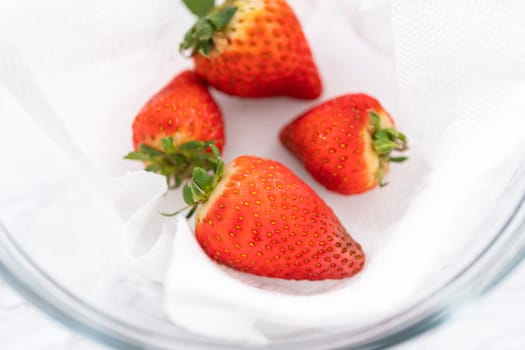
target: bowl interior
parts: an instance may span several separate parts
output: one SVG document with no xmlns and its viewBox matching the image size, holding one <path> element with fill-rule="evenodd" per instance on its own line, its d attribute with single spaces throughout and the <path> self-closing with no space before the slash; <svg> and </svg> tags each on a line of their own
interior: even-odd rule
<svg viewBox="0 0 525 350">
<path fill-rule="evenodd" d="M 131 6 L 115 4 L 99 10 L 94 3 L 82 9 L 69 5 L 48 9 L 13 7 L 9 22 L 13 27 L 13 38 L 0 44 L 3 53 L 0 80 L 0 114 L 9 117 L 0 119 L 0 153 L 7 167 L 0 174 L 0 221 L 18 245 L 43 272 L 90 307 L 146 334 L 179 342 L 229 344 L 227 340 L 208 339 L 173 324 L 164 312 L 164 290 L 163 285 L 146 277 L 138 261 L 131 261 L 123 239 L 123 231 L 135 208 L 125 206 L 132 193 L 122 193 L 118 202 L 112 194 L 113 180 L 141 167 L 121 159 L 131 147 L 131 122 L 143 103 L 178 72 L 191 66 L 191 62 L 180 57 L 176 43 L 192 20 L 182 7 L 169 1 L 157 1 L 146 6 L 137 1 Z M 398 94 L 399 79 L 394 56 L 369 44 L 345 19 L 356 15 L 314 0 L 308 5 L 292 0 L 310 41 L 325 84 L 323 100 L 348 92 L 365 91 L 379 98 L 409 136 L 412 149 L 409 163 L 392 169 L 388 177 L 390 186 L 360 196 L 346 197 L 331 193 L 315 182 L 303 168 L 278 142 L 277 133 L 284 124 L 318 101 L 298 101 L 284 98 L 243 100 L 212 91 L 224 113 L 228 138 L 224 157 L 227 161 L 246 153 L 280 160 L 287 165 L 318 192 L 335 211 L 356 240 L 362 243 L 370 262 L 359 279 L 337 283 L 326 292 L 337 300 L 348 300 L 332 313 L 326 312 L 327 327 L 281 322 L 267 318 L 256 319 L 254 327 L 273 344 L 320 339 L 337 332 L 354 332 L 383 323 L 433 294 L 476 260 L 493 242 L 521 202 L 525 186 L 520 172 L 524 164 L 515 143 L 510 141 L 492 149 L 492 162 L 481 164 L 478 157 L 465 158 L 474 142 L 462 125 L 469 115 L 426 123 L 426 116 L 411 113 Z M 43 32 L 29 35 L 28 24 L 37 17 L 44 21 Z M 119 26 L 111 26 L 110 14 L 125 7 Z M 70 22 L 57 27 L 51 24 L 64 10 Z M 342 51 L 325 40 L 326 36 L 349 44 Z M 319 23 L 334 23 L 322 32 L 317 30 Z M 277 308 L 268 314 L 281 317 Z M 477 131 L 482 134 L 489 129 L 480 127 Z M 451 148 L 449 139 L 455 139 L 455 147 Z M 166 204 L 177 206 L 176 199 Z"/>
</svg>

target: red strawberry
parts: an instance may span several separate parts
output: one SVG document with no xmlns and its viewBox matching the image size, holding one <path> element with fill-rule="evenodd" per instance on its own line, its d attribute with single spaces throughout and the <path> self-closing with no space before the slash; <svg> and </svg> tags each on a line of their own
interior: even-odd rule
<svg viewBox="0 0 525 350">
<path fill-rule="evenodd" d="M 304 99 L 314 99 L 320 95 L 322 88 L 320 78 L 309 47 L 300 24 L 293 11 L 284 0 L 227 0 L 222 6 L 214 7 L 213 1 L 191 0 L 183 0 L 191 11 L 200 18 L 198 22 L 188 31 L 181 46 L 181 51 L 191 50 L 197 72 L 202 76 L 214 87 L 229 94 L 244 97 L 263 97 L 284 95 Z"/>
<path fill-rule="evenodd" d="M 209 169 L 213 164 L 213 156 L 209 149 L 209 145 L 213 143 L 221 150 L 225 141 L 222 116 L 219 108 L 208 91 L 207 86 L 198 75 L 191 71 L 184 71 L 177 76 L 166 86 L 149 100 L 136 117 L 132 125 L 133 133 L 133 143 L 136 151 L 127 155 L 126 159 L 145 161 L 147 170 L 160 173 L 166 176 L 168 183 L 176 187 L 180 184 L 183 179 L 190 178 L 195 165 Z"/>
<path fill-rule="evenodd" d="M 359 244 L 352 239 L 328 205 L 306 184 L 285 166 L 275 161 L 251 156 L 240 156 L 223 169 L 223 163 L 219 162 L 214 176 L 209 175 L 206 171 L 200 168 L 195 168 L 191 182 L 184 187 L 184 197 L 187 204 L 193 207 L 191 215 L 198 204 L 202 204 L 196 214 L 196 237 L 201 246 L 210 257 L 220 263 L 238 270 L 262 276 L 288 279 L 305 280 L 342 279 L 357 274 L 364 266 L 365 256 Z"/>
<path fill-rule="evenodd" d="M 402 151 L 406 149 L 406 137 L 394 128 L 394 122 L 389 114 L 383 108 L 377 100 L 365 94 L 349 94 L 331 100 L 309 110 L 287 125 L 280 133 L 280 138 L 283 144 L 300 159 L 314 178 L 330 190 L 344 194 L 354 194 L 364 192 L 378 185 L 386 185 L 381 181 L 388 170 L 390 161 L 400 162 L 406 160 L 406 157 L 390 157 L 393 150 Z"/>
</svg>

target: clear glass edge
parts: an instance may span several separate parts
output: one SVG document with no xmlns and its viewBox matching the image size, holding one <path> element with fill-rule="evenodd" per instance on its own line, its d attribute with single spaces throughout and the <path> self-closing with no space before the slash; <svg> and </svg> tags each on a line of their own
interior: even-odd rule
<svg viewBox="0 0 525 350">
<path fill-rule="evenodd" d="M 331 336 L 329 340 L 322 336 L 307 344 L 303 342 L 287 343 L 287 348 L 316 349 L 335 349 L 381 349 L 409 339 L 441 324 L 465 305 L 483 295 L 512 271 L 525 258 L 525 238 L 518 244 L 512 238 L 520 239 L 520 233 L 525 232 L 525 195 L 521 192 L 518 203 L 503 227 L 483 251 L 440 289 L 387 319 L 365 327 Z M 65 289 L 37 266 L 23 251 L 0 221 L 0 276 L 20 294 L 41 310 L 65 326 L 103 344 L 119 349 L 128 350 L 148 348 L 162 350 L 185 349 L 191 346 L 195 349 L 240 349 L 251 347 L 229 344 L 219 345 L 210 341 L 195 342 L 178 338 L 171 338 L 138 328 L 114 318 L 87 304 Z M 513 253 L 502 256 L 494 253 L 504 248 Z M 348 345 L 348 340 L 353 336 L 356 340 Z M 520 169 L 517 176 L 521 177 L 524 169 Z M 272 349 L 276 347 L 270 345 L 263 348 Z M 336 344 L 342 340 L 347 344 Z M 177 347 L 168 346 L 175 343 Z M 358 337 L 359 333 L 364 336 Z"/>
</svg>

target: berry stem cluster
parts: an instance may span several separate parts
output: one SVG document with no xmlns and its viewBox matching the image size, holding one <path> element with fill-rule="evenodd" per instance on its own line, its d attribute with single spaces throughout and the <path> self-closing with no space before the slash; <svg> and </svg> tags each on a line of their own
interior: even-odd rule
<svg viewBox="0 0 525 350">
<path fill-rule="evenodd" d="M 237 10 L 237 7 L 231 6 L 231 1 L 226 1 L 223 5 L 216 7 L 213 0 L 182 0 L 190 11 L 198 17 L 196 24 L 191 27 L 186 33 L 183 41 L 180 45 L 180 51 L 184 53 L 191 50 L 189 56 L 191 57 L 197 52 L 207 57 L 212 50 L 214 45 L 213 40 L 214 33 L 223 31 Z"/>
<path fill-rule="evenodd" d="M 160 149 L 143 144 L 139 144 L 139 150 L 131 152 L 125 156 L 125 159 L 143 161 L 146 165 L 145 171 L 158 173 L 165 176 L 169 189 L 178 188 L 184 180 L 191 177 L 196 166 L 204 171 L 211 170 L 216 170 L 218 160 L 214 153 L 209 152 L 210 148 L 218 151 L 213 141 L 191 141 L 175 146 L 173 142 L 172 136 L 161 139 L 162 150 Z"/>
<path fill-rule="evenodd" d="M 385 173 L 385 169 L 389 161 L 390 162 L 402 162 L 408 159 L 404 156 L 392 157 L 391 154 L 394 151 L 402 152 L 408 149 L 406 136 L 394 128 L 391 127 L 381 128 L 381 123 L 380 116 L 374 111 L 370 111 L 370 122 L 372 129 L 373 147 L 379 158 L 379 165 L 377 177 L 381 188 L 389 184 L 382 181 Z"/>
</svg>

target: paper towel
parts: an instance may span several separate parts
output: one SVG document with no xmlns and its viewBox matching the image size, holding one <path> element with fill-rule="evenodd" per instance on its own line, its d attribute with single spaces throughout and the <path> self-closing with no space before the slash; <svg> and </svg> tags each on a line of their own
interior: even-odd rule
<svg viewBox="0 0 525 350">
<path fill-rule="evenodd" d="M 277 141 L 278 130 L 295 116 L 320 101 L 299 101 L 286 98 L 240 99 L 213 92 L 225 115 L 227 140 L 224 157 L 226 162 L 243 153 L 272 158 L 287 164 L 325 199 L 357 241 L 361 242 L 369 258 L 365 270 L 356 278 L 331 283 L 289 282 L 254 277 L 218 267 L 201 252 L 186 221 L 161 217 L 158 212 L 178 209 L 182 203 L 178 192 L 165 196 L 161 177 L 139 171 L 140 166 L 120 159 L 131 148 L 131 120 L 144 102 L 169 79 L 192 63 L 179 57 L 177 44 L 193 18 L 177 1 L 159 0 L 153 1 L 75 2 L 56 0 L 35 7 L 36 1 L 8 1 L 7 10 L 0 14 L 0 29 L 4 34 L 2 63 L 10 63 L 0 81 L 16 100 L 17 94 L 11 82 L 25 72 L 39 89 L 55 115 L 56 128 L 48 129 L 36 116 L 39 110 L 27 109 L 39 127 L 54 133 L 59 143 L 73 143 L 83 157 L 82 164 L 93 170 L 99 191 L 112 202 L 124 221 L 125 244 L 133 265 L 148 279 L 165 282 L 165 311 L 175 323 L 196 333 L 236 341 L 263 343 L 283 329 L 322 329 L 337 326 L 361 326 L 401 309 L 432 282 L 443 278 L 441 272 L 473 237 L 524 157 L 523 119 L 519 114 L 525 107 L 525 28 L 519 19 L 525 17 L 525 4 L 517 1 L 497 5 L 489 1 L 442 2 L 408 1 L 290 1 L 302 22 L 326 86 L 321 101 L 347 92 L 366 92 L 380 99 L 409 138 L 411 151 L 408 163 L 393 166 L 388 176 L 389 186 L 350 198 L 328 192 L 314 180 Z M 55 130 L 67 130 L 63 139 Z"/>
</svg>

